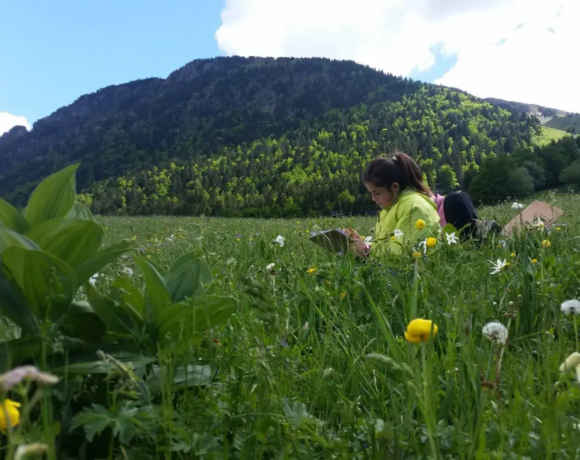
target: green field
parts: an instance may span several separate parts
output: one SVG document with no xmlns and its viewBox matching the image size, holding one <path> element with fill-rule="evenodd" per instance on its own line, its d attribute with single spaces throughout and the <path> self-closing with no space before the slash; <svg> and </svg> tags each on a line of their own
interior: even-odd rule
<svg viewBox="0 0 580 460">
<path fill-rule="evenodd" d="M 562 117 L 554 117 L 546 123 L 546 127 L 548 127 L 564 131 L 575 128 L 576 132 L 580 132 L 580 114 L 575 114 Z"/>
<path fill-rule="evenodd" d="M 578 458 L 580 451 L 580 388 L 574 371 L 559 373 L 560 364 L 578 348 L 577 316 L 565 316 L 560 309 L 561 302 L 580 297 L 580 196 L 554 193 L 540 197 L 567 211 L 556 228 L 529 231 L 517 238 L 500 237 L 485 244 L 448 245 L 441 238 L 433 252 L 416 260 L 411 256 L 383 263 L 355 261 L 351 256 L 334 255 L 308 242 L 307 232 L 317 229 L 352 226 L 366 236 L 374 225 L 374 218 L 287 220 L 244 220 L 209 218 L 154 218 L 97 217 L 109 246 L 122 240 L 132 241 L 136 249 L 103 269 L 95 284 L 99 294 L 113 293 L 107 333 L 98 346 L 105 350 L 117 343 L 129 343 L 124 354 L 105 355 L 89 371 L 71 365 L 50 399 L 43 400 L 42 412 L 23 425 L 21 435 L 28 441 L 44 441 L 50 445 L 50 458 L 212 459 L 233 458 L 439 459 Z M 131 326 L 137 316 L 121 316 L 122 305 L 139 304 L 136 288 L 143 286 L 145 272 L 149 303 L 162 291 L 151 290 L 152 271 L 143 272 L 146 260 L 162 273 L 186 253 L 194 253 L 209 264 L 214 278 L 204 294 L 232 297 L 235 312 L 194 335 L 187 335 L 188 316 L 181 316 L 183 334 L 171 334 L 152 343 L 152 336 Z M 435 339 L 414 345 L 403 338 L 407 324 L 414 318 L 431 318 L 439 329 Z M 482 333 L 483 326 L 497 320 L 507 327 L 510 336 L 505 344 L 495 344 Z M 482 209 L 481 216 L 507 223 L 517 212 L 508 204 Z M 143 355 L 155 351 L 159 367 L 131 358 L 137 349 Z M 493 276 L 490 261 L 506 260 L 511 264 Z M 93 296 L 90 303 L 102 320 L 105 306 Z M 285 238 L 284 247 L 272 242 L 279 234 Z M 61 444 L 54 442 L 55 432 L 65 435 Z M 14 330 L 4 325 L 4 337 L 9 338 Z M 59 372 L 51 357 L 45 365 Z M 81 416 L 70 426 L 73 412 Z M 186 277 L 176 288 L 188 287 Z M 98 321 L 87 325 L 96 329 Z"/>
<path fill-rule="evenodd" d="M 552 141 L 556 141 L 562 138 L 567 135 L 566 131 L 549 127 L 544 125 L 542 128 L 542 135 L 535 138 L 536 145 L 543 146 L 548 144 Z"/>
</svg>

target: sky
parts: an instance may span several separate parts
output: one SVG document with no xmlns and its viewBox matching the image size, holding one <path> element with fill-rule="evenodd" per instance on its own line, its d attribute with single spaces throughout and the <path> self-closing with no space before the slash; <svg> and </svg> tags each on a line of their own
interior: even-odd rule
<svg viewBox="0 0 580 460">
<path fill-rule="evenodd" d="M 168 0 L 49 0 L 0 0 L 0 135 L 15 125 L 30 127 L 37 120 L 74 101 L 82 95 L 110 85 L 148 77 L 165 77 L 191 60 L 219 55 L 321 57 L 352 60 L 394 74 L 462 89 L 479 97 L 493 97 L 536 104 L 580 113 L 580 91 L 575 90 L 579 68 L 573 44 L 580 42 L 580 0 Z"/>
</svg>

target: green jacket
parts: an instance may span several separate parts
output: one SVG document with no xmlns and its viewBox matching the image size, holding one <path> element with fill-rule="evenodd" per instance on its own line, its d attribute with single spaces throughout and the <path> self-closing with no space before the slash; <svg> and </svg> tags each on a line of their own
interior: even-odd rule
<svg viewBox="0 0 580 460">
<path fill-rule="evenodd" d="M 405 189 L 391 206 L 382 210 L 375 228 L 374 241 L 371 248 L 371 256 L 383 258 L 393 255 L 400 255 L 430 236 L 438 237 L 440 229 L 440 220 L 435 203 L 427 196 L 412 189 Z M 414 225 L 420 219 L 425 222 L 425 227 L 421 230 Z M 400 230 L 403 234 L 397 238 L 392 238 L 396 230 Z"/>
</svg>

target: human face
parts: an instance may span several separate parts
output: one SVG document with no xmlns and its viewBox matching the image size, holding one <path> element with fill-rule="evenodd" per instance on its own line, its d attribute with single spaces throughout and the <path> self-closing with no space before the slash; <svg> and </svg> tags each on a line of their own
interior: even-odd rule
<svg viewBox="0 0 580 460">
<path fill-rule="evenodd" d="M 386 209 L 394 203 L 399 193 L 399 184 L 395 182 L 391 185 L 390 189 L 385 187 L 378 187 L 373 184 L 369 183 L 364 183 L 367 189 L 371 195 L 373 201 L 379 205 L 382 209 Z"/>
</svg>

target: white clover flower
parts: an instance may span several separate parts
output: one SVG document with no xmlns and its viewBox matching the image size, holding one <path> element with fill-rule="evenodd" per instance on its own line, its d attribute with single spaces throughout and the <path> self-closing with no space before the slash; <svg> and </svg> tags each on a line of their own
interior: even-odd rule
<svg viewBox="0 0 580 460">
<path fill-rule="evenodd" d="M 394 232 L 394 234 L 395 238 L 399 238 L 403 236 L 403 232 L 399 229 L 395 229 Z"/>
<path fill-rule="evenodd" d="M 562 303 L 561 306 L 561 311 L 566 315 L 572 314 L 576 314 L 576 315 L 580 314 L 580 301 L 575 299 L 571 300 L 568 300 Z"/>
<path fill-rule="evenodd" d="M 236 263 L 236 260 L 233 258 L 229 258 L 226 262 L 226 263 L 228 266 Z"/>
<path fill-rule="evenodd" d="M 272 263 L 268 264 L 265 268 L 267 271 L 271 272 L 273 271 L 275 267 L 275 263 Z"/>
<path fill-rule="evenodd" d="M 277 244 L 281 247 L 284 247 L 285 242 L 285 238 L 282 236 L 280 235 L 279 234 L 273 242 Z"/>
<path fill-rule="evenodd" d="M 492 270 L 490 274 L 492 275 L 500 273 L 505 267 L 509 265 L 505 259 L 502 261 L 501 259 L 497 259 L 497 262 L 495 263 L 492 261 L 488 261 L 492 266 Z"/>
<path fill-rule="evenodd" d="M 523 205 L 521 203 L 515 202 L 511 205 L 512 209 L 514 209 L 519 210 L 523 208 Z"/>
<path fill-rule="evenodd" d="M 458 241 L 458 239 L 454 232 L 452 233 L 446 233 L 447 244 L 450 245 L 452 244 L 456 244 Z"/>
<path fill-rule="evenodd" d="M 501 323 L 497 321 L 492 322 L 488 323 L 482 328 L 482 332 L 486 337 L 492 341 L 497 344 L 505 344 L 507 340 L 508 336 L 508 329 Z"/>
<path fill-rule="evenodd" d="M 122 273 L 127 275 L 129 276 L 133 276 L 133 272 L 134 273 L 132 269 L 128 267 L 127 267 L 122 270 Z"/>
</svg>

